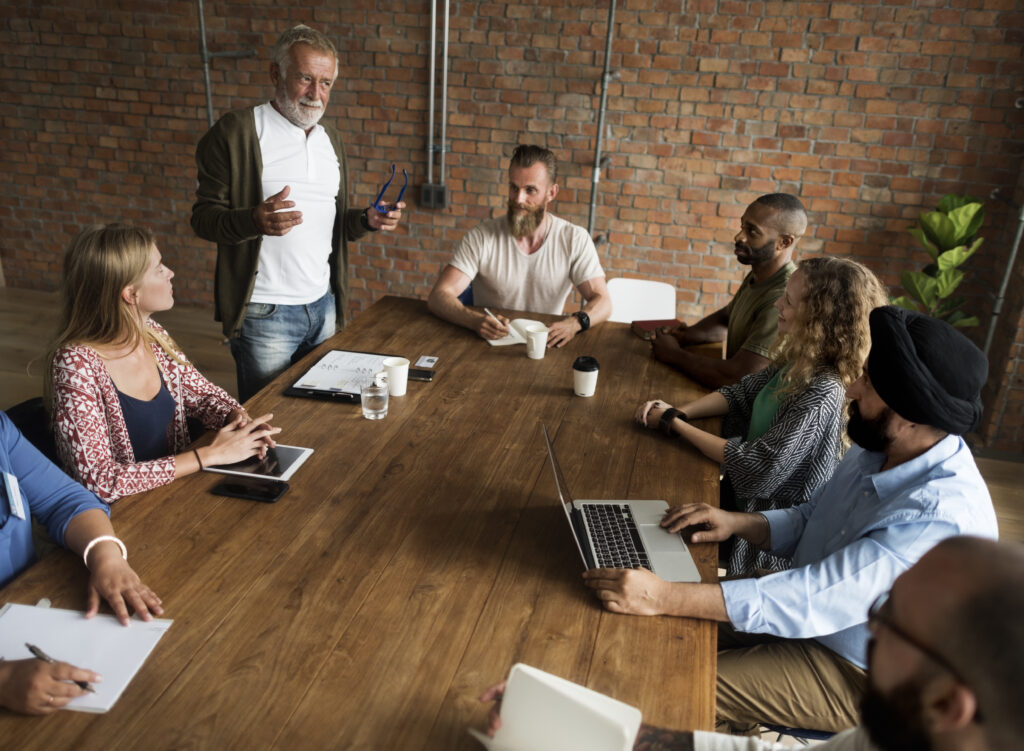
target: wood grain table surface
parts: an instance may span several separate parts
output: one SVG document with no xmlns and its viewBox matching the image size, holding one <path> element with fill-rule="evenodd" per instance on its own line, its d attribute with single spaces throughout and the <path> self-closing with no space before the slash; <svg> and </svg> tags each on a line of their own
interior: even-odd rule
<svg viewBox="0 0 1024 751">
<path fill-rule="evenodd" d="M 537 361 L 526 358 L 525 346 L 490 347 L 472 333 L 431 317 L 423 301 L 387 297 L 249 402 L 250 415 L 273 411 L 281 442 L 316 449 L 291 480 L 291 490 L 275 505 L 214 496 L 208 492 L 222 477 L 203 472 L 115 503 L 111 516 L 136 571 L 162 598 L 173 625 L 112 710 L 103 716 L 64 711 L 47 718 L 27 718 L 0 711 L 0 746 L 11 749 L 476 749 L 465 728 L 482 724 L 487 710 L 475 698 L 520 660 L 640 707 L 646 722 L 676 728 L 713 728 L 716 633 L 712 624 L 689 619 L 623 616 L 605 612 L 581 582 L 582 567 L 557 499 L 539 425 L 547 425 L 575 498 L 717 502 L 718 468 L 689 447 L 631 423 L 634 409 L 644 399 L 658 397 L 679 405 L 705 391 L 649 356 L 649 345 L 631 334 L 626 324 L 604 323 Z M 330 348 L 440 357 L 433 383 L 410 382 L 407 396 L 393 397 L 386 420 L 364 420 L 358 405 L 283 397 L 281 390 Z M 0 602 L 34 603 L 45 595 L 58 607 L 84 609 L 86 572 L 75 557 L 58 549 L 0 591 Z M 571 362 L 580 354 L 596 356 L 601 366 L 595 397 L 573 396 Z M 714 545 L 693 546 L 706 581 L 715 580 Z"/>
</svg>

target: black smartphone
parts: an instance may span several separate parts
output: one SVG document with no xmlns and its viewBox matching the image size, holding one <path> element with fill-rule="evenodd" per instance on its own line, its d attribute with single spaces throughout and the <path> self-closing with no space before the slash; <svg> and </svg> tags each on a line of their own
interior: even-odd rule
<svg viewBox="0 0 1024 751">
<path fill-rule="evenodd" d="M 217 495 L 226 496 L 267 503 L 275 503 L 288 491 L 290 486 L 285 482 L 238 477 L 226 480 L 213 487 L 211 492 Z"/>
<path fill-rule="evenodd" d="M 430 369 L 420 369 L 410 368 L 408 375 L 408 379 L 416 381 L 425 381 L 427 382 L 432 381 L 434 374 L 434 370 Z"/>
</svg>

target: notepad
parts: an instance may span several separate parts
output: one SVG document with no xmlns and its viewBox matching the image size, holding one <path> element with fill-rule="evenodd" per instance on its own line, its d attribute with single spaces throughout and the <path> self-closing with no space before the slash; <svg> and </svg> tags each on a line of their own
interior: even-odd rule
<svg viewBox="0 0 1024 751">
<path fill-rule="evenodd" d="M 6 660 L 18 660 L 33 657 L 24 644 L 32 643 L 56 660 L 99 673 L 104 679 L 92 686 L 96 691 L 73 699 L 64 709 L 102 714 L 111 709 L 172 623 L 171 619 L 156 619 L 147 622 L 133 617 L 129 626 L 122 626 L 114 616 L 99 615 L 87 620 L 82 612 L 9 603 L 0 608 L 0 656 Z"/>
<path fill-rule="evenodd" d="M 504 337 L 499 339 L 487 340 L 491 346 L 503 346 L 515 344 L 525 344 L 527 340 L 527 330 L 529 326 L 534 325 L 542 326 L 546 328 L 546 324 L 539 321 L 527 319 L 513 319 L 509 325 L 509 333 Z"/>
<path fill-rule="evenodd" d="M 640 710 L 605 695 L 546 672 L 520 663 L 513 666 L 510 672 L 500 710 L 502 725 L 492 739 L 471 728 L 470 733 L 490 751 L 631 751 L 642 719 Z"/>
</svg>

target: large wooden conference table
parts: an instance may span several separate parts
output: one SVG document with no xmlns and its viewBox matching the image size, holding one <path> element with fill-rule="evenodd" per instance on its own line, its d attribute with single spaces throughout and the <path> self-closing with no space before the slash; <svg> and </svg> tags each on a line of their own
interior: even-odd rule
<svg viewBox="0 0 1024 751">
<path fill-rule="evenodd" d="M 582 565 L 557 500 L 539 425 L 547 425 L 574 497 L 717 502 L 718 468 L 693 450 L 630 421 L 637 402 L 656 396 L 678 404 L 704 391 L 649 356 L 649 347 L 622 324 L 602 324 L 538 361 L 527 359 L 524 346 L 490 347 L 472 333 L 432 318 L 422 301 L 388 297 L 375 304 L 311 357 L 335 348 L 440 358 L 433 383 L 411 382 L 406 396 L 392 399 L 386 420 L 363 420 L 359 406 L 285 397 L 280 393 L 313 359 L 281 377 L 246 405 L 253 416 L 272 410 L 283 443 L 316 448 L 279 503 L 271 505 L 215 496 L 207 491 L 222 478 L 204 472 L 115 503 L 111 516 L 136 571 L 162 598 L 173 625 L 112 710 L 103 716 L 64 711 L 47 718 L 25 718 L 0 710 L 0 746 L 6 749 L 427 749 L 478 748 L 465 729 L 482 725 L 487 711 L 476 697 L 520 660 L 641 707 L 646 722 L 676 728 L 713 728 L 716 631 L 712 624 L 689 619 L 625 616 L 606 612 L 581 582 Z M 84 609 L 86 571 L 75 557 L 58 549 L 0 591 L 0 602 L 34 603 L 44 595 L 57 607 Z M 581 353 L 596 356 L 602 366 L 595 397 L 573 396 L 571 362 Z M 707 544 L 693 547 L 706 581 L 713 581 L 715 550 Z"/>
</svg>

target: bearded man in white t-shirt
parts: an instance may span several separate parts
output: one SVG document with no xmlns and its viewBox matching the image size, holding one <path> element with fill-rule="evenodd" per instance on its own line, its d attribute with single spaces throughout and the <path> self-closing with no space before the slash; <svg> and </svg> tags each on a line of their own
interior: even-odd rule
<svg viewBox="0 0 1024 751">
<path fill-rule="evenodd" d="M 487 340 L 507 336 L 509 321 L 503 315 L 489 316 L 483 308 L 562 314 L 570 291 L 575 287 L 584 301 L 582 309 L 549 326 L 547 347 L 560 347 L 591 326 L 607 320 L 612 310 L 603 271 L 593 242 L 586 230 L 551 214 L 547 209 L 558 193 L 556 156 L 548 149 L 531 145 L 519 145 L 514 152 L 509 167 L 508 214 L 481 223 L 466 233 L 456 249 L 453 259 L 443 270 L 428 299 L 428 306 L 436 316 L 474 331 Z M 474 309 L 466 306 L 459 298 L 471 283 Z"/>
<path fill-rule="evenodd" d="M 348 169 L 341 137 L 333 126 L 321 123 L 338 70 L 337 51 L 329 37 L 301 24 L 285 32 L 275 46 L 269 72 L 276 92 L 272 101 L 224 115 L 199 142 L 196 153 L 198 184 L 191 225 L 198 236 L 218 244 L 215 290 L 216 319 L 221 321 L 236 363 L 240 401 L 245 401 L 290 366 L 343 326 L 348 300 L 348 243 L 377 230 L 392 231 L 398 224 L 404 202 L 389 207 L 388 212 L 348 207 Z"/>
</svg>

